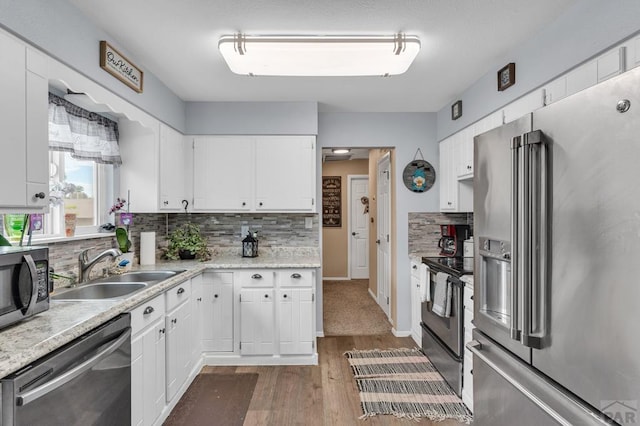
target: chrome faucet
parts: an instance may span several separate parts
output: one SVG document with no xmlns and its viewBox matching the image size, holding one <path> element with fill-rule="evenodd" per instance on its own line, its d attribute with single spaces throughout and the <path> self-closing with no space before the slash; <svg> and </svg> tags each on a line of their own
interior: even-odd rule
<svg viewBox="0 0 640 426">
<path fill-rule="evenodd" d="M 104 251 L 99 254 L 93 259 L 89 260 L 88 255 L 89 249 L 82 251 L 79 256 L 79 260 L 78 264 L 79 270 L 78 283 L 80 284 L 86 282 L 90 276 L 90 272 L 94 265 L 104 258 L 108 256 L 115 258 L 118 256 L 122 255 L 122 252 L 118 249 L 112 248 Z"/>
</svg>

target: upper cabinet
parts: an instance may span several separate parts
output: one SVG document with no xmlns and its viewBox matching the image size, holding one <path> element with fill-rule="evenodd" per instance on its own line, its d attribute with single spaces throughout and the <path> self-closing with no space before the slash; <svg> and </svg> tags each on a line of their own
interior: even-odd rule
<svg viewBox="0 0 640 426">
<path fill-rule="evenodd" d="M 10 36 L 0 32 L 0 49 L 5 63 L 12 65 L 3 67 L 0 83 L 0 91 L 3 95 L 3 102 L 0 108 L 0 125 L 3 135 L 0 147 L 7 159 L 0 168 L 0 181 L 5 183 L 0 186 L 0 209 L 9 211 L 34 212 L 45 211 L 48 207 L 49 192 L 48 185 L 48 96 L 47 61 L 45 56 Z"/>
<path fill-rule="evenodd" d="M 315 212 L 315 136 L 208 136 L 193 138 L 193 211 L 225 211 L 234 212 L 253 211 L 290 212 L 294 211 L 307 212 Z"/>
<path fill-rule="evenodd" d="M 185 176 L 189 174 L 185 170 L 185 151 L 184 136 L 178 132 L 150 117 L 145 123 L 126 120 L 120 120 L 119 124 L 120 142 L 120 151 L 123 163 L 120 169 L 120 194 L 115 195 L 128 199 L 130 211 L 136 213 L 148 213 L 174 211 L 179 211 L 183 209 L 181 200 L 186 199 Z"/>
</svg>

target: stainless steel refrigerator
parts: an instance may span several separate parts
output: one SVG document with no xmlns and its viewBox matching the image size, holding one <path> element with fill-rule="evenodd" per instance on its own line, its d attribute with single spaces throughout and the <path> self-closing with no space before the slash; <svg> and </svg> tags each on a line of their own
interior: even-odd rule
<svg viewBox="0 0 640 426">
<path fill-rule="evenodd" d="M 473 354 L 475 425 L 541 425 L 640 424 L 640 69 L 635 69 L 543 108 L 474 139 L 475 323 L 474 340 L 466 346 Z"/>
</svg>

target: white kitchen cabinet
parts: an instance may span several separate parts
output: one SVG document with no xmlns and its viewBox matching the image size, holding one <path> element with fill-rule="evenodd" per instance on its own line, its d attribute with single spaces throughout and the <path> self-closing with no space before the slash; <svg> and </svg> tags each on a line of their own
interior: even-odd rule
<svg viewBox="0 0 640 426">
<path fill-rule="evenodd" d="M 256 201 L 255 209 L 261 211 L 313 211 L 315 202 L 315 138 L 311 136 L 261 136 L 256 139 Z"/>
<path fill-rule="evenodd" d="M 458 205 L 457 179 L 455 166 L 456 162 L 455 155 L 455 149 L 457 141 L 456 134 L 440 142 L 439 147 L 439 153 L 440 171 L 439 175 L 440 185 L 440 210 L 444 212 L 453 212 L 457 211 Z"/>
<path fill-rule="evenodd" d="M 193 211 L 248 211 L 253 208 L 254 188 L 254 138 L 249 136 L 211 136 L 193 138 Z"/>
<path fill-rule="evenodd" d="M 202 280 L 202 293 L 200 297 L 202 298 L 200 315 L 202 351 L 209 352 L 232 352 L 234 349 L 234 340 L 233 336 L 234 332 L 233 321 L 234 308 L 233 287 L 233 272 L 204 272 Z"/>
<path fill-rule="evenodd" d="M 166 340 L 166 401 L 170 402 L 175 396 L 188 377 L 191 365 L 192 352 L 190 345 L 192 341 L 191 334 L 191 308 L 190 304 L 191 288 L 190 279 L 165 292 L 167 314 L 165 318 Z"/>
<path fill-rule="evenodd" d="M 165 336 L 166 332 L 164 315 L 165 309 L 164 296 L 160 295 L 131 311 L 132 342 L 131 340 L 132 362 L 131 370 L 132 378 L 131 388 L 132 396 L 132 425 L 140 426 L 145 425 L 153 425 L 165 406 Z"/>
<path fill-rule="evenodd" d="M 455 138 L 456 148 L 455 158 L 457 174 L 457 180 L 469 179 L 473 178 L 473 144 L 474 130 L 473 126 L 466 127 L 468 128 L 463 129 L 457 133 Z"/>
<path fill-rule="evenodd" d="M 179 211 L 183 209 L 182 200 L 186 199 L 185 180 L 185 145 L 183 135 L 171 128 L 161 123 L 159 130 L 160 139 L 159 144 L 159 209 L 163 211 Z"/>
<path fill-rule="evenodd" d="M 240 353 L 243 355 L 271 355 L 275 353 L 275 327 L 274 292 L 273 287 L 261 287 L 257 288 L 243 288 L 240 293 Z"/>
<path fill-rule="evenodd" d="M 193 139 L 193 211 L 228 211 L 232 212 L 255 211 L 315 211 L 315 137 L 311 136 L 217 136 L 197 137 Z"/>
<path fill-rule="evenodd" d="M 532 92 L 531 92 L 506 106 L 503 110 L 504 122 L 508 123 L 520 118 L 526 114 L 534 111 L 544 106 L 545 98 L 545 90 L 537 90 Z"/>
<path fill-rule="evenodd" d="M 5 182 L 0 187 L 0 208 L 28 212 L 41 212 L 48 208 L 49 189 L 48 184 L 48 97 L 47 63 L 45 56 L 5 33 L 0 31 L 0 48 L 4 62 L 12 65 L 3 68 L 0 89 L 3 95 L 3 102 L 0 108 L 0 125 L 3 135 L 0 147 L 10 161 L 5 161 L 0 169 L 0 181 Z"/>
<path fill-rule="evenodd" d="M 315 348 L 315 301 L 313 272 L 300 270 L 277 270 L 276 275 L 276 281 L 278 288 L 277 316 L 278 320 L 277 328 L 279 335 L 279 353 L 283 355 L 303 354 L 307 355 L 313 353 Z"/>
<path fill-rule="evenodd" d="M 421 315 L 420 272 L 421 258 L 411 258 L 410 262 L 411 298 L 411 335 L 416 344 L 421 345 L 422 331 L 420 323 L 421 321 Z"/>
<path fill-rule="evenodd" d="M 203 350 L 202 341 L 203 325 L 203 294 L 202 290 L 203 282 L 203 274 L 200 274 L 191 278 L 191 304 L 192 327 L 190 347 L 191 347 L 191 356 L 192 364 L 195 365 L 199 363 Z"/>
</svg>

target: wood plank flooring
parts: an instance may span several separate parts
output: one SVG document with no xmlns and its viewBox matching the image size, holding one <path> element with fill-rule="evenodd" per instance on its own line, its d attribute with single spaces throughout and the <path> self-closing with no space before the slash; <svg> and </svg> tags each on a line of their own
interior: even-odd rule
<svg viewBox="0 0 640 426">
<path fill-rule="evenodd" d="M 397 338 L 390 333 L 384 335 L 362 336 L 341 336 L 318 338 L 319 366 L 253 366 L 231 367 L 204 367 L 203 371 L 221 373 L 256 373 L 260 375 L 243 426 L 264 425 L 284 426 L 291 425 L 364 425 L 379 426 L 416 424 L 414 420 L 400 419 L 390 416 L 375 416 L 363 421 L 358 418 L 362 415 L 357 388 L 344 353 L 352 349 L 380 349 L 416 346 L 411 338 Z M 457 426 L 461 424 L 455 421 L 433 422 L 423 419 L 420 425 Z"/>
</svg>

